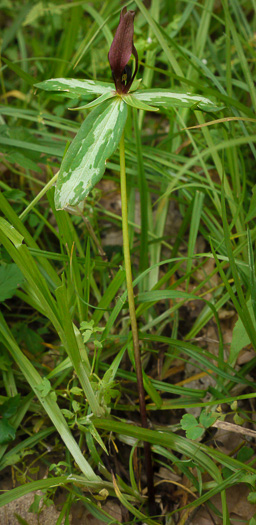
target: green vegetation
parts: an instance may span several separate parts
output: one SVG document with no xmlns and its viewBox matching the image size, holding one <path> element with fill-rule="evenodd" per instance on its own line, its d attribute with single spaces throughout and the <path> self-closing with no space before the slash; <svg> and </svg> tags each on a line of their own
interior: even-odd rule
<svg viewBox="0 0 256 525">
<path fill-rule="evenodd" d="M 0 469 L 14 479 L 17 487 L 0 493 L 0 507 L 35 490 L 43 490 L 43 505 L 53 505 L 61 487 L 66 496 L 56 525 L 71 523 L 71 505 L 80 500 L 87 512 L 109 524 L 116 522 L 105 503 L 115 500 L 123 511 L 123 522 L 185 524 L 204 508 L 211 523 L 237 523 L 227 502 L 228 489 L 244 484 L 251 507 L 250 517 L 239 516 L 240 522 L 255 525 L 256 482 L 254 416 L 255 397 L 256 301 L 255 255 L 256 225 L 255 145 L 256 139 L 255 49 L 256 2 L 247 0 L 218 1 L 156 0 L 127 2 L 127 9 L 136 11 L 134 22 L 134 43 L 138 53 L 139 71 L 125 103 L 108 92 L 112 83 L 108 54 L 119 20 L 121 6 L 118 1 L 36 2 L 1 0 L 2 43 L 0 61 L 1 86 L 0 127 L 1 168 L 0 193 L 0 367 Z M 82 203 L 77 202 L 79 178 L 72 203 L 64 196 L 65 172 L 81 167 L 104 116 L 119 128 L 116 136 L 104 125 L 108 149 L 99 148 L 93 178 L 85 171 L 90 191 Z M 138 357 L 134 349 L 131 326 L 131 285 L 126 285 L 127 253 L 131 252 L 133 286 L 148 424 L 140 423 L 141 408 L 136 376 Z M 144 453 L 152 452 L 156 505 L 153 513 L 149 505 Z M 59 78 L 89 80 L 87 88 L 51 91 L 47 80 Z M 120 189 L 120 171 L 124 181 L 126 169 L 129 242 L 122 224 Z M 229 433 L 230 449 L 221 445 L 220 428 Z M 36 495 L 32 510 L 40 515 L 40 498 Z M 164 92 L 178 95 L 163 105 Z M 63 164 L 55 196 L 55 186 L 63 157 Z M 102 103 L 95 107 L 96 92 Z M 232 447 L 233 435 L 241 437 Z M 78 149 L 85 135 L 84 150 Z M 122 232 L 126 257 L 124 262 Z"/>
</svg>

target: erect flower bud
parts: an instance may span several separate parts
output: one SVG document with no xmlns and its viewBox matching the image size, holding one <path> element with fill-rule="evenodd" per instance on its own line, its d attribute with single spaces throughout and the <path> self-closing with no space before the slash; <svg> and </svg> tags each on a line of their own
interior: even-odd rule
<svg viewBox="0 0 256 525">
<path fill-rule="evenodd" d="M 121 12 L 119 24 L 117 28 L 115 36 L 109 51 L 108 57 L 117 93 L 123 94 L 128 93 L 137 72 L 138 66 L 138 55 L 133 43 L 134 26 L 133 24 L 135 13 L 135 11 L 127 11 L 127 7 L 124 7 Z M 132 54 L 135 58 L 136 64 L 134 73 L 132 75 L 130 66 L 128 64 Z"/>
</svg>

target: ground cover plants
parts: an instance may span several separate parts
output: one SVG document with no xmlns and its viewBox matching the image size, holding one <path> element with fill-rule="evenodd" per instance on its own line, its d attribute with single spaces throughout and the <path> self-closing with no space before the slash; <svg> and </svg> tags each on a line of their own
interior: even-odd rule
<svg viewBox="0 0 256 525">
<path fill-rule="evenodd" d="M 0 512 L 32 492 L 34 501 L 25 517 L 16 509 L 13 523 L 44 522 L 44 509 L 51 506 L 58 510 L 54 523 L 134 523 L 203 524 L 256 523 L 255 414 L 256 289 L 255 284 L 256 191 L 254 182 L 255 160 L 255 2 L 232 0 L 197 2 L 193 1 L 109 2 L 13 2 L 4 0 L 0 3 L 3 34 L 1 53 L 1 86 L 0 301 L 1 388 L 0 403 Z"/>
</svg>

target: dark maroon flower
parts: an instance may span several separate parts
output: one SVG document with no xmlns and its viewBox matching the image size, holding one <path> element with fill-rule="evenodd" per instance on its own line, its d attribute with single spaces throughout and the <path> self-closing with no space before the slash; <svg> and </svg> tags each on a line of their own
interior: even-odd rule
<svg viewBox="0 0 256 525">
<path fill-rule="evenodd" d="M 134 26 L 133 24 L 135 13 L 135 11 L 127 11 L 127 7 L 124 7 L 121 12 L 119 24 L 117 28 L 115 36 L 109 51 L 108 57 L 117 93 L 122 94 L 128 93 L 138 69 L 138 55 L 135 47 L 133 43 Z M 135 58 L 136 64 L 133 75 L 130 67 L 128 64 L 132 54 Z"/>
</svg>

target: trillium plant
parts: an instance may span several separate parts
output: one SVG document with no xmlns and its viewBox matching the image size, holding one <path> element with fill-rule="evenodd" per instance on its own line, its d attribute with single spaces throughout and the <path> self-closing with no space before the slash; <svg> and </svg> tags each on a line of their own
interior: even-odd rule
<svg viewBox="0 0 256 525">
<path fill-rule="evenodd" d="M 98 98 L 78 108 L 72 108 L 81 110 L 93 108 L 81 126 L 76 136 L 67 151 L 62 162 L 58 175 L 55 193 L 55 202 L 57 210 L 73 208 L 81 204 L 104 174 L 107 161 L 119 145 L 120 153 L 120 171 L 124 260 L 125 264 L 128 300 L 132 333 L 134 358 L 137 377 L 142 426 L 147 428 L 147 420 L 137 324 L 135 309 L 129 244 L 126 184 L 125 157 L 125 140 L 124 133 L 129 105 L 140 110 L 157 111 L 166 110 L 176 107 L 182 107 L 213 112 L 216 109 L 214 103 L 202 96 L 188 93 L 175 92 L 164 89 L 140 89 L 140 82 L 135 80 L 138 67 L 138 55 L 133 40 L 135 11 L 128 11 L 126 7 L 121 10 L 120 20 L 108 56 L 114 83 L 96 81 L 89 79 L 81 80 L 66 78 L 55 78 L 36 84 L 36 87 L 48 91 L 66 92 L 69 96 L 76 97 L 92 95 Z M 148 495 L 152 510 L 154 506 L 154 489 L 150 445 L 145 442 L 145 461 L 148 484 Z M 135 62 L 133 67 L 129 64 L 133 55 Z"/>
<path fill-rule="evenodd" d="M 52 91 L 65 92 L 74 97 L 78 96 L 99 95 L 98 98 L 78 108 L 72 108 L 81 110 L 94 108 L 83 123 L 67 152 L 63 160 L 58 176 L 55 198 L 56 209 L 63 209 L 77 205 L 86 198 L 95 185 L 100 181 L 106 168 L 106 161 L 115 151 L 120 141 L 126 123 L 128 105 L 142 110 L 155 111 L 177 107 L 184 107 L 211 111 L 215 109 L 213 102 L 202 96 L 185 93 L 173 92 L 163 89 L 143 89 L 133 90 L 133 84 L 138 67 L 138 56 L 133 41 L 134 28 L 133 24 L 135 11 L 128 11 L 125 6 L 121 12 L 120 21 L 108 55 L 114 83 L 109 83 L 85 79 L 81 80 L 65 78 L 50 79 L 37 84 L 35 86 L 46 91 Z M 129 63 L 132 55 L 135 59 L 135 67 L 133 75 Z"/>
</svg>

